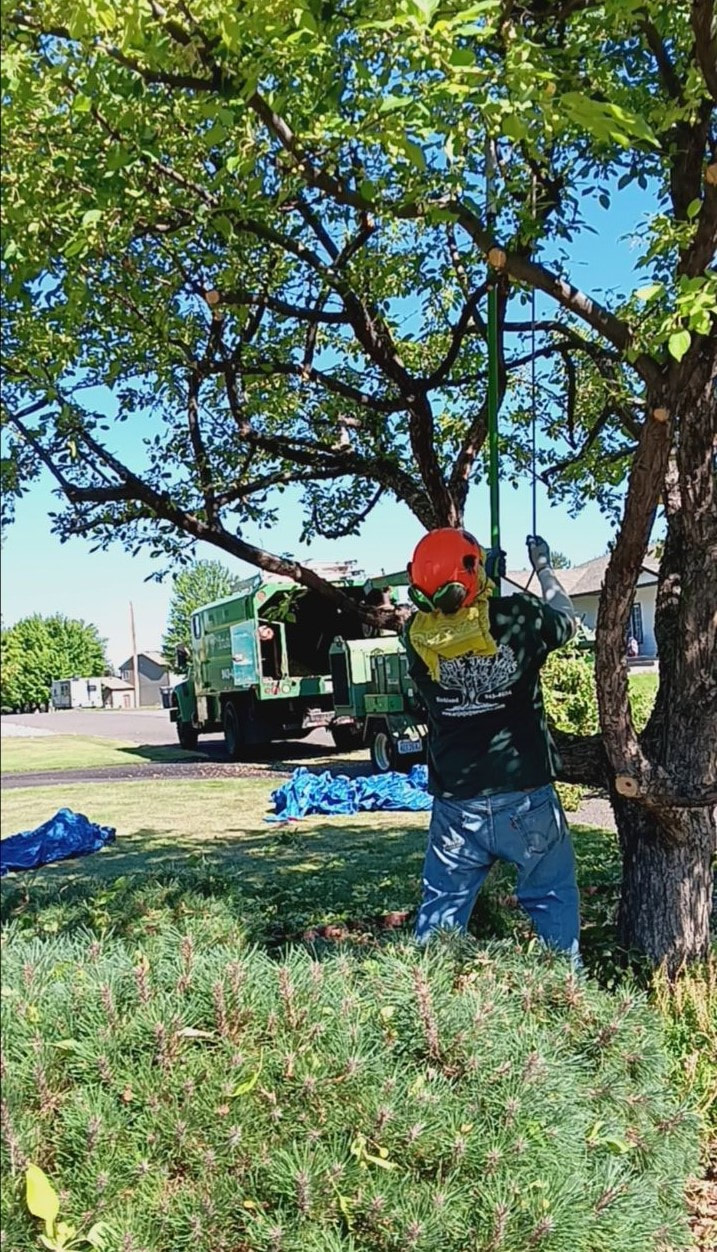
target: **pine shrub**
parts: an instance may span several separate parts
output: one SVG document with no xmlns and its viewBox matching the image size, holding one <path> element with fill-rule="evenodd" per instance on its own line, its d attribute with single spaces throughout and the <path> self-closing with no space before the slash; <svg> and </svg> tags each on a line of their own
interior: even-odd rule
<svg viewBox="0 0 717 1252">
<path fill-rule="evenodd" d="M 437 943 L 425 951 L 396 939 L 361 950 L 328 952 L 322 961 L 306 948 L 291 948 L 275 959 L 210 920 L 145 929 L 141 940 L 86 934 L 38 937 L 8 928 L 3 961 L 3 1221 L 7 1246 L 15 1252 L 37 1249 L 42 1228 L 24 1207 L 22 1177 L 27 1160 L 43 1168 L 60 1196 L 61 1216 L 81 1230 L 106 1221 L 118 1252 L 438 1252 L 639 1252 L 684 1247 L 682 1190 L 695 1159 L 696 1132 L 693 1114 L 672 1095 L 658 1017 L 636 991 L 610 995 L 574 977 L 563 960 L 505 944 Z"/>
</svg>

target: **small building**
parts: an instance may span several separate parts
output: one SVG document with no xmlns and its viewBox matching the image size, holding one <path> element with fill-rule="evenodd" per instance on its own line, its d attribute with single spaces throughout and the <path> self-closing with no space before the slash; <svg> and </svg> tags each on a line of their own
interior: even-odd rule
<svg viewBox="0 0 717 1252">
<path fill-rule="evenodd" d="M 162 704 L 162 689 L 169 686 L 173 678 L 170 672 L 170 668 L 162 655 L 155 651 L 146 651 L 138 653 L 139 687 L 139 707 L 158 706 Z M 119 667 L 120 677 L 134 690 L 134 659 L 131 657 Z"/>
<path fill-rule="evenodd" d="M 60 710 L 76 708 L 101 708 L 103 703 L 102 684 L 105 680 L 101 677 L 92 677 L 86 678 L 75 677 L 66 679 L 52 681 L 51 688 L 51 705 L 56 710 Z"/>
<path fill-rule="evenodd" d="M 112 676 L 107 676 L 102 679 L 103 707 L 109 709 L 130 709 L 134 707 L 134 690 L 131 684 L 121 678 Z"/>
<path fill-rule="evenodd" d="M 637 661 L 654 661 L 657 657 L 657 646 L 655 636 L 655 608 L 659 565 L 656 560 L 648 555 L 643 563 L 631 610 L 628 634 L 637 641 Z M 585 626 L 593 632 L 596 627 L 600 594 L 609 560 L 609 556 L 603 556 L 574 567 L 557 570 L 556 574 L 565 590 L 570 597 L 579 616 Z M 503 592 L 508 595 L 519 586 L 540 596 L 540 589 L 536 576 L 529 571 L 508 571 L 504 581 Z"/>
</svg>

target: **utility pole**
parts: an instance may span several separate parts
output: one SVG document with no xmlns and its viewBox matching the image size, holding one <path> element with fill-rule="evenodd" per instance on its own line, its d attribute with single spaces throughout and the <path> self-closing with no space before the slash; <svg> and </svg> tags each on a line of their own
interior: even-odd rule
<svg viewBox="0 0 717 1252">
<path fill-rule="evenodd" d="M 135 622 L 133 605 L 131 600 L 129 604 L 132 653 L 135 706 L 138 710 L 140 706 L 140 692 L 138 662 L 138 658 L 136 642 Z"/>
</svg>

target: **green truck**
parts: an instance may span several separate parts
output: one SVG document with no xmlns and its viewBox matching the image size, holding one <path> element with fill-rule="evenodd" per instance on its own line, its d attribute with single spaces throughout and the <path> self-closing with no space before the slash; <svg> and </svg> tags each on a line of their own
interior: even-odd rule
<svg viewBox="0 0 717 1252">
<path fill-rule="evenodd" d="M 223 731 L 229 759 L 276 740 L 302 738 L 318 727 L 328 727 L 339 751 L 368 746 L 375 771 L 406 769 L 425 758 L 425 725 L 407 669 L 404 648 L 395 633 L 366 639 L 362 618 L 289 581 L 256 576 L 243 582 L 231 596 L 202 607 L 192 615 L 192 654 L 188 676 L 171 690 L 170 715 L 183 748 L 195 748 L 200 734 Z M 405 574 L 366 580 L 356 577 L 334 579 L 357 605 L 376 587 L 395 587 L 405 583 Z"/>
</svg>

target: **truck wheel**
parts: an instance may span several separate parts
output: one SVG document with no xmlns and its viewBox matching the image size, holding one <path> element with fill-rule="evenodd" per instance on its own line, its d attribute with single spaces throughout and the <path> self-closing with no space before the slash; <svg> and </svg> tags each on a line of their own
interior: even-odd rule
<svg viewBox="0 0 717 1252">
<path fill-rule="evenodd" d="M 374 730 L 371 738 L 370 751 L 372 765 L 377 773 L 386 773 L 399 768 L 395 743 L 388 729 L 384 724 Z"/>
<path fill-rule="evenodd" d="M 238 711 L 234 703 L 229 701 L 224 705 L 223 716 L 223 728 L 226 751 L 230 761 L 238 758 L 242 742 L 241 728 Z"/>
<path fill-rule="evenodd" d="M 191 723 L 178 721 L 176 724 L 177 728 L 177 735 L 181 747 L 187 750 L 192 751 L 196 749 L 198 740 L 198 731 Z"/>
<path fill-rule="evenodd" d="M 341 752 L 355 751 L 361 747 L 363 742 L 363 734 L 360 726 L 352 722 L 347 722 L 329 726 L 336 749 Z"/>
</svg>

